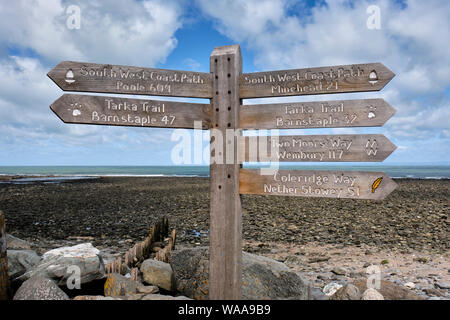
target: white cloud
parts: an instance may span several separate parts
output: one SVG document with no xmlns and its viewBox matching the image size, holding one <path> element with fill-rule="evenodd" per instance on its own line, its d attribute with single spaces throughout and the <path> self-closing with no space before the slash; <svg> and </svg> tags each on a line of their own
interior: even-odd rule
<svg viewBox="0 0 450 320">
<path fill-rule="evenodd" d="M 97 0 L 85 1 L 40 0 L 17 0 L 3 3 L 0 7 L 0 37 L 4 45 L 32 50 L 45 59 L 55 62 L 62 60 L 74 60 L 104 63 L 145 65 L 152 66 L 159 62 L 163 62 L 167 56 L 176 46 L 177 42 L 174 34 L 181 26 L 180 18 L 181 10 L 175 2 L 159 0 L 143 1 L 103 1 Z M 69 5 L 79 5 L 81 12 L 81 22 L 80 29 L 69 29 L 66 24 L 68 17 L 66 10 Z"/>
<path fill-rule="evenodd" d="M 410 136 L 419 132 L 422 138 L 436 136 L 436 130 L 449 129 L 450 122 L 441 119 L 448 119 L 450 104 L 442 105 L 442 97 L 450 86 L 450 42 L 445 39 L 450 39 L 450 2 L 443 0 L 430 1 L 409 0 L 404 7 L 392 1 L 357 1 L 350 3 L 344 0 L 326 1 L 326 5 L 312 8 L 309 16 L 305 17 L 302 12 L 296 12 L 292 1 L 286 0 L 250 2 L 241 0 L 221 1 L 212 3 L 207 0 L 197 0 L 205 15 L 216 21 L 219 31 L 237 42 L 242 42 L 253 52 L 258 70 L 267 70 L 373 62 L 382 62 L 398 75 L 379 93 L 372 93 L 345 95 L 297 97 L 297 101 L 346 99 L 381 96 L 399 112 L 388 123 L 386 127 L 399 137 Z M 369 16 L 366 12 L 367 7 L 374 4 L 380 6 L 381 20 L 381 30 L 367 29 L 366 22 Z M 270 99 L 273 103 L 279 99 Z"/>
</svg>

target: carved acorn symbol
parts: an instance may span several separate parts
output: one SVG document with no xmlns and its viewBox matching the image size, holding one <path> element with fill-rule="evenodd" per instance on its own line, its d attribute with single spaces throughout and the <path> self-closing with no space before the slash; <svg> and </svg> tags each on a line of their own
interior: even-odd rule
<svg viewBox="0 0 450 320">
<path fill-rule="evenodd" d="M 69 84 L 71 84 L 75 82 L 73 70 L 72 72 L 72 69 L 70 69 L 66 72 L 65 81 Z"/>
</svg>

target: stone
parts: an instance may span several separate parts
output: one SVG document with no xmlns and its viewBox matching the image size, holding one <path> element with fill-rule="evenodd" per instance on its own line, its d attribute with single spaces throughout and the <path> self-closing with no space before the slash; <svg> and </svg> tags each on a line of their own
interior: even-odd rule
<svg viewBox="0 0 450 320">
<path fill-rule="evenodd" d="M 13 236 L 9 234 L 6 234 L 7 250 L 31 250 L 31 245 L 30 243 L 26 241 Z"/>
<path fill-rule="evenodd" d="M 385 300 L 424 300 L 424 299 L 409 289 L 406 288 L 402 285 L 398 284 L 385 280 L 380 280 L 380 288 L 377 288 L 377 291 L 383 296 Z M 360 292 L 364 292 L 368 289 L 367 286 L 367 279 L 363 278 L 354 281 L 353 284 L 359 288 Z"/>
<path fill-rule="evenodd" d="M 444 295 L 439 289 L 433 288 L 426 288 L 422 290 L 428 295 L 433 296 L 443 297 Z"/>
<path fill-rule="evenodd" d="M 438 288 L 443 289 L 450 289 L 450 282 L 446 282 L 440 281 L 439 282 L 435 282 L 435 286 Z"/>
<path fill-rule="evenodd" d="M 310 263 L 315 263 L 328 261 L 331 258 L 329 257 L 311 257 L 313 258 L 309 258 L 308 261 Z"/>
<path fill-rule="evenodd" d="M 34 269 L 27 272 L 21 276 L 21 280 L 25 280 L 37 275 L 41 275 L 56 281 L 57 285 L 66 285 L 67 279 L 75 273 L 76 267 L 78 267 L 80 271 L 80 282 L 81 284 L 104 278 L 105 274 L 104 264 L 102 258 L 99 254 L 99 250 L 93 247 L 91 243 L 85 243 L 70 247 L 63 247 L 51 250 L 45 253 L 44 254 L 41 261 Z"/>
<path fill-rule="evenodd" d="M 108 296 L 108 297 L 98 295 L 98 296 L 81 295 L 73 298 L 73 300 L 83 300 L 81 301 L 88 300 L 123 300 L 122 298 L 116 297 L 112 297 Z"/>
<path fill-rule="evenodd" d="M 336 291 L 330 298 L 330 300 L 360 300 L 362 296 L 362 295 L 358 287 L 350 283 L 349 283 L 344 286 Z"/>
<path fill-rule="evenodd" d="M 323 293 L 328 296 L 332 296 L 336 291 L 343 287 L 343 285 L 336 282 L 332 282 L 328 284 L 323 288 Z"/>
<path fill-rule="evenodd" d="M 69 300 L 69 298 L 65 292 L 61 290 L 55 282 L 43 276 L 37 275 L 25 281 L 19 288 L 14 296 L 13 300 Z"/>
<path fill-rule="evenodd" d="M 137 290 L 138 293 L 148 294 L 152 294 L 159 293 L 159 288 L 156 286 L 147 286 L 140 283 L 138 283 Z"/>
<path fill-rule="evenodd" d="M 176 297 L 168 295 L 154 294 L 147 294 L 149 295 L 145 295 L 141 300 L 193 300 L 189 298 L 184 296 L 176 296 Z"/>
<path fill-rule="evenodd" d="M 118 296 L 123 296 L 127 294 L 133 294 L 137 293 L 137 286 L 138 286 L 136 281 L 121 275 L 117 273 L 112 273 L 108 275 L 104 285 L 104 295 L 107 296 L 117 297 Z"/>
<path fill-rule="evenodd" d="M 168 291 L 172 291 L 174 286 L 173 285 L 174 281 L 172 268 L 170 264 L 160 261 L 152 259 L 148 259 L 143 261 L 140 270 L 142 273 L 144 282 L 148 284 L 158 286 L 158 287 Z"/>
<path fill-rule="evenodd" d="M 384 299 L 383 295 L 379 293 L 376 289 L 370 288 L 366 289 L 362 295 L 361 301 L 362 300 L 384 300 Z"/>
<path fill-rule="evenodd" d="M 337 266 L 335 267 L 330 271 L 337 275 L 346 275 L 347 273 L 347 269 L 343 267 Z"/>
<path fill-rule="evenodd" d="M 329 297 L 323 293 L 321 289 L 317 288 L 311 288 L 310 293 L 308 300 L 329 300 Z"/>
<path fill-rule="evenodd" d="M 8 274 L 10 278 L 14 279 L 33 269 L 41 260 L 41 256 L 40 258 L 35 251 L 29 250 L 7 250 Z"/>
<path fill-rule="evenodd" d="M 412 282 L 408 282 L 403 285 L 409 289 L 415 289 L 416 285 Z"/>
<path fill-rule="evenodd" d="M 289 299 L 306 300 L 309 296 L 309 283 L 300 275 L 290 270 L 285 264 L 263 256 L 243 252 L 242 259 L 243 284 L 242 289 L 242 298 L 246 300 L 279 299 Z M 208 299 L 209 289 L 209 247 L 199 247 L 172 251 L 170 264 L 174 272 L 175 282 L 176 288 L 178 292 L 190 298 L 198 300 L 204 300 Z"/>
</svg>

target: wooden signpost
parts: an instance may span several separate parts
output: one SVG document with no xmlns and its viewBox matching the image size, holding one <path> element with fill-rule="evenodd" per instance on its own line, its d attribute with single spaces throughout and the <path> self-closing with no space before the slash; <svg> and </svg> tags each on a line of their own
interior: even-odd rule
<svg viewBox="0 0 450 320">
<path fill-rule="evenodd" d="M 394 115 L 395 111 L 391 106 L 382 99 L 363 99 L 361 100 L 321 101 L 298 103 L 247 105 L 243 105 L 240 110 L 240 127 L 243 129 L 295 129 L 318 128 L 359 127 L 366 127 L 381 126 Z"/>
<path fill-rule="evenodd" d="M 240 81 L 240 98 L 255 98 L 306 95 L 371 91 L 379 91 L 396 75 L 380 63 L 369 63 L 367 64 L 360 64 L 289 70 L 249 73 L 242 75 Z"/>
<path fill-rule="evenodd" d="M 199 72 L 182 71 L 148 68 L 103 64 L 85 63 L 79 62 L 63 61 L 48 73 L 48 77 L 54 81 L 62 90 L 66 91 L 127 94 L 139 95 L 168 96 L 202 98 L 212 98 L 212 81 L 211 74 Z"/>
<path fill-rule="evenodd" d="M 202 121 L 203 129 L 209 129 L 210 125 L 211 109 L 209 104 L 187 103 L 168 101 L 163 101 L 121 98 L 102 96 L 82 95 L 64 94 L 51 105 L 52 110 L 64 123 L 127 126 L 150 127 L 185 128 L 194 129 L 194 121 Z"/>
<path fill-rule="evenodd" d="M 240 172 L 240 194 L 247 194 L 273 195 L 288 196 L 315 197 L 365 199 L 379 200 L 383 199 L 396 188 L 397 184 L 382 172 L 335 171 L 285 170 L 279 170 L 272 175 L 259 175 L 256 170 L 246 170 L 242 169 Z"/>
<path fill-rule="evenodd" d="M 279 170 L 269 175 L 262 175 L 256 170 L 243 170 L 241 164 L 243 154 L 243 161 L 302 162 L 382 161 L 397 148 L 384 135 L 311 135 L 268 137 L 258 137 L 256 148 L 251 148 L 252 140 L 248 137 L 242 137 L 241 129 L 289 129 L 382 126 L 396 111 L 382 99 L 345 100 L 253 105 L 243 105 L 242 98 L 254 98 L 369 91 L 380 91 L 395 75 L 381 63 L 361 64 L 242 74 L 242 59 L 239 45 L 215 48 L 210 58 L 210 73 L 158 69 L 74 62 L 62 62 L 47 74 L 60 88 L 66 91 L 204 98 L 210 99 L 210 104 L 189 103 L 99 96 L 65 94 L 50 106 L 54 113 L 65 123 L 173 128 L 196 128 L 194 121 L 201 121 L 203 129 L 214 129 L 214 134 L 221 134 L 223 139 L 222 149 L 211 148 L 210 181 L 210 242 L 209 299 L 242 299 L 242 215 L 240 194 L 249 194 L 382 200 L 395 189 L 396 184 L 383 172 Z M 217 155 L 232 162 L 217 162 Z M 231 139 L 227 134 L 228 130 L 235 131 Z"/>
<path fill-rule="evenodd" d="M 397 148 L 385 136 L 380 134 L 366 135 L 304 135 L 294 136 L 264 137 L 265 141 L 266 150 L 259 150 L 259 145 L 261 138 L 255 139 L 258 144 L 258 152 L 250 154 L 251 146 L 250 137 L 245 137 L 241 146 L 241 153 L 244 157 L 244 162 L 265 162 L 267 161 L 276 162 L 379 162 L 384 160 Z"/>
</svg>

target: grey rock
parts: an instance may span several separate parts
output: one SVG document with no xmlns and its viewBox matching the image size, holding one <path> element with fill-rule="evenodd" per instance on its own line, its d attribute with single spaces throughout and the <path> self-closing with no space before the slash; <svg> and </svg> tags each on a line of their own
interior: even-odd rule
<svg viewBox="0 0 450 320">
<path fill-rule="evenodd" d="M 35 251 L 29 250 L 7 250 L 8 271 L 8 275 L 13 279 L 18 277 L 31 270 L 41 261 L 41 257 L 39 257 Z"/>
<path fill-rule="evenodd" d="M 155 294 L 147 294 L 149 295 L 145 295 L 141 300 L 192 300 L 187 297 L 183 296 L 175 296 L 177 297 L 167 295 Z"/>
<path fill-rule="evenodd" d="M 41 261 L 37 266 L 20 277 L 21 280 L 26 280 L 38 274 L 56 281 L 57 285 L 66 285 L 67 279 L 74 274 L 74 270 L 78 267 L 80 271 L 80 280 L 81 284 L 90 282 L 91 281 L 105 278 L 105 273 L 104 264 L 102 258 L 99 254 L 99 250 L 95 248 L 89 243 L 85 243 L 70 247 L 64 247 L 51 250 L 45 253 L 44 254 Z"/>
<path fill-rule="evenodd" d="M 117 273 L 108 274 L 104 287 L 104 296 L 110 296 L 114 297 L 123 296 L 129 294 L 136 294 L 138 285 L 136 281 L 129 278 L 123 276 Z"/>
<path fill-rule="evenodd" d="M 413 292 L 412 290 L 408 289 L 402 285 L 397 284 L 386 280 L 380 280 L 380 287 L 376 289 L 383 296 L 385 300 L 423 300 L 423 298 Z M 367 286 L 367 279 L 364 278 L 353 281 L 352 283 L 359 288 L 360 292 L 364 292 L 368 289 Z"/>
<path fill-rule="evenodd" d="M 430 296 L 434 296 L 443 297 L 444 295 L 439 289 L 433 288 L 429 287 L 431 288 L 426 288 L 422 290 L 426 293 L 426 294 Z"/>
<path fill-rule="evenodd" d="M 343 287 L 343 285 L 339 283 L 335 282 L 332 282 L 328 284 L 323 288 L 323 293 L 328 296 L 332 296 L 336 291 Z"/>
<path fill-rule="evenodd" d="M 337 275 L 346 275 L 347 273 L 347 269 L 343 267 L 337 266 L 335 267 L 330 271 Z"/>
<path fill-rule="evenodd" d="M 329 297 L 325 294 L 323 293 L 321 289 L 312 287 L 310 291 L 310 295 L 308 300 L 329 300 Z"/>
<path fill-rule="evenodd" d="M 29 279 L 22 284 L 14 296 L 13 300 L 69 300 L 69 298 L 65 292 L 61 290 L 55 282 L 45 277 L 37 275 Z"/>
<path fill-rule="evenodd" d="M 159 288 L 156 286 L 147 286 L 140 283 L 139 283 L 137 287 L 137 291 L 138 293 L 147 294 L 152 294 L 159 293 Z"/>
<path fill-rule="evenodd" d="M 446 282 L 440 281 L 439 282 L 435 282 L 435 286 L 441 289 L 450 289 L 450 282 Z"/>
<path fill-rule="evenodd" d="M 360 300 L 362 296 L 362 294 L 359 289 L 359 288 L 354 285 L 350 283 L 348 283 L 343 287 L 336 291 L 330 298 L 330 300 Z"/>
<path fill-rule="evenodd" d="M 174 281 L 172 268 L 170 264 L 160 261 L 152 259 L 146 259 L 142 264 L 140 270 L 142 273 L 144 282 L 149 284 L 154 285 L 166 290 L 171 291 L 173 290 L 174 284 L 173 286 Z"/>
<path fill-rule="evenodd" d="M 309 285 L 305 279 L 300 275 L 292 271 L 284 264 L 275 260 L 260 256 L 243 252 L 242 260 L 243 278 L 242 295 L 243 299 L 252 299 L 256 300 L 267 299 L 293 299 L 304 300 L 308 299 L 309 293 Z M 192 298 L 199 300 L 208 299 L 209 287 L 209 249 L 206 247 L 197 247 L 197 248 L 178 250 L 173 251 L 171 255 L 171 265 L 174 272 L 176 287 L 177 291 L 186 296 Z"/>
<path fill-rule="evenodd" d="M 384 299 L 383 295 L 379 293 L 376 289 L 370 288 L 368 288 L 363 294 L 361 300 L 384 300 Z"/>
<path fill-rule="evenodd" d="M 31 250 L 31 245 L 30 243 L 26 241 L 13 236 L 9 234 L 6 234 L 7 250 Z"/>
<path fill-rule="evenodd" d="M 308 262 L 311 263 L 315 263 L 328 261 L 330 258 L 331 257 L 326 257 L 321 256 L 317 257 L 313 257 L 308 259 Z"/>
<path fill-rule="evenodd" d="M 84 295 L 80 296 L 77 296 L 72 299 L 75 300 L 112 300 L 124 300 L 123 298 L 119 297 L 114 297 L 106 296 L 108 297 L 97 295 L 99 296 L 95 296 Z"/>
</svg>

